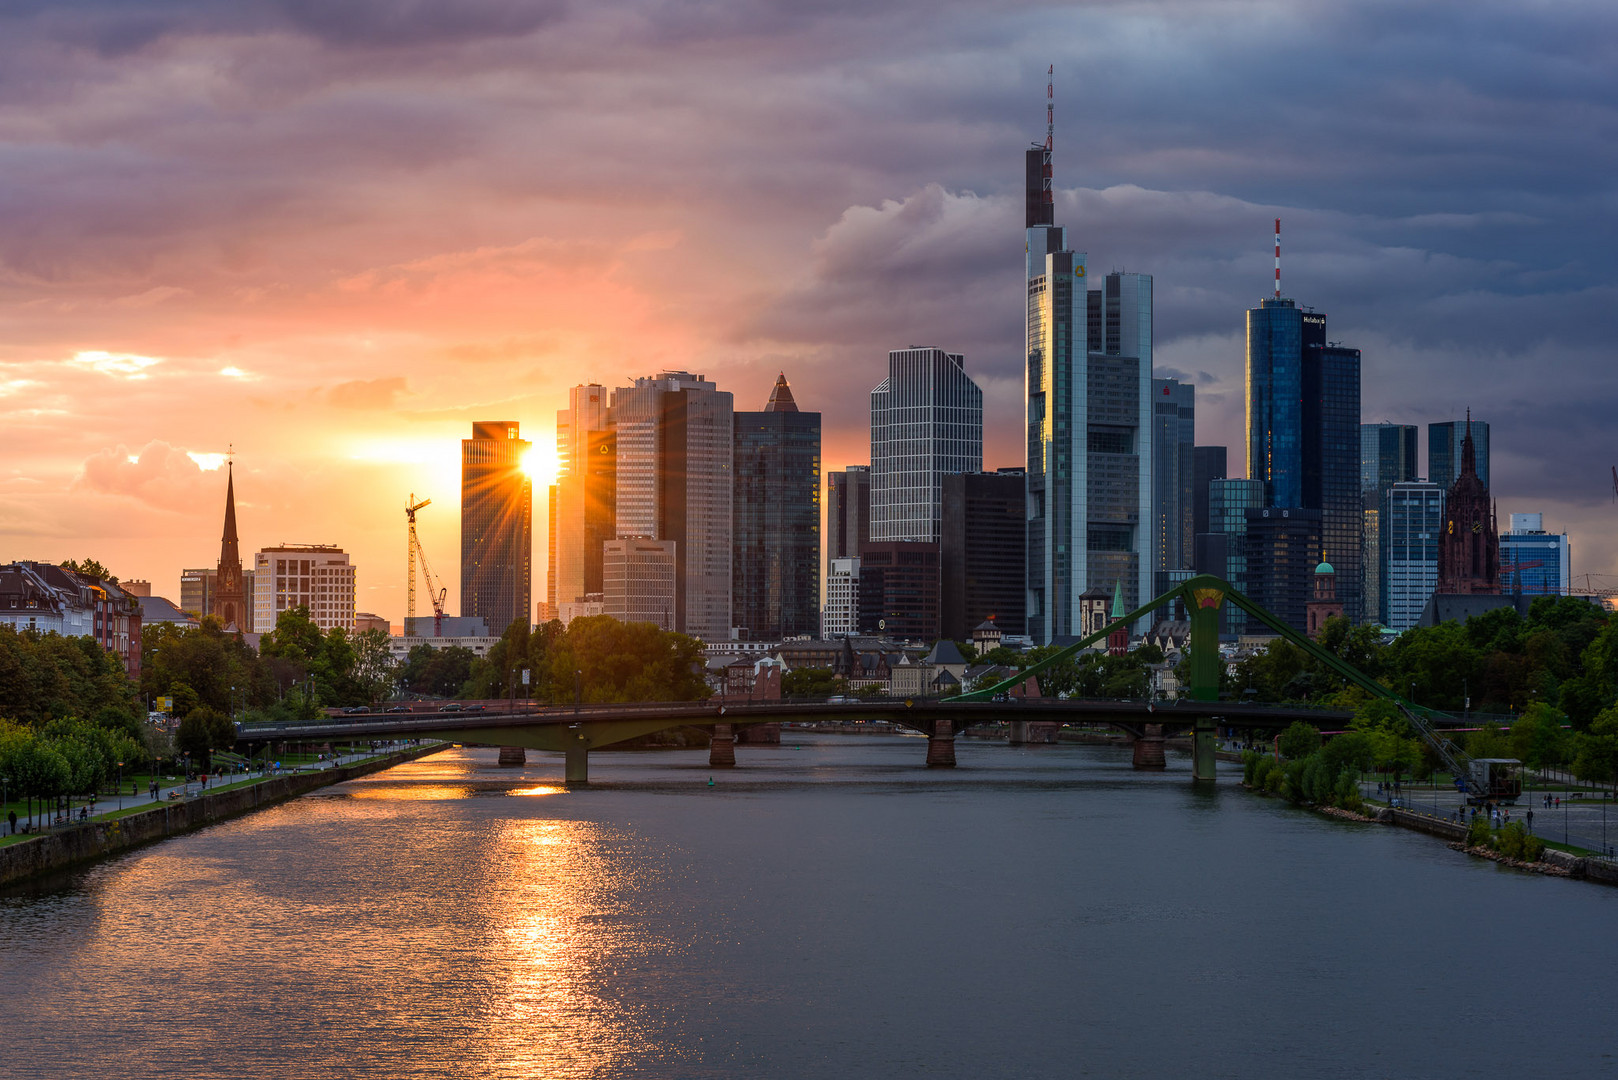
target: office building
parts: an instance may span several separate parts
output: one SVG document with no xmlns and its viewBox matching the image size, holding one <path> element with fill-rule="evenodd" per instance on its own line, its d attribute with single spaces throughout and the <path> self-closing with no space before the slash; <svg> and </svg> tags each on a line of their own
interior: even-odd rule
<svg viewBox="0 0 1618 1080">
<path fill-rule="evenodd" d="M 940 596 L 941 637 L 967 642 L 975 627 L 992 618 L 1001 634 L 1025 634 L 1026 475 L 1023 469 L 1015 468 L 989 473 L 967 473 L 944 476 L 941 489 Z"/>
<path fill-rule="evenodd" d="M 616 438 L 609 419 L 607 390 L 597 383 L 574 386 L 569 393 L 569 408 L 557 412 L 556 436 L 559 467 L 551 511 L 551 580 L 547 587 L 548 600 L 559 612 L 564 605 L 582 602 L 585 596 L 602 592 L 602 544 L 616 536 L 616 491 L 617 457 Z"/>
<path fill-rule="evenodd" d="M 856 557 L 839 557 L 828 560 L 825 597 L 822 613 L 821 637 L 827 640 L 854 636 L 859 633 L 859 591 L 860 559 Z"/>
<path fill-rule="evenodd" d="M 1490 425 L 1484 421 L 1471 420 L 1469 411 L 1465 420 L 1434 423 L 1428 424 L 1428 479 L 1447 490 L 1460 475 L 1464 440 L 1469 432 L 1473 440 L 1475 472 L 1485 489 L 1491 488 L 1490 453 Z"/>
<path fill-rule="evenodd" d="M 604 613 L 622 622 L 650 622 L 665 630 L 675 630 L 677 599 L 675 542 L 667 540 L 637 537 L 608 540 L 603 544 Z"/>
<path fill-rule="evenodd" d="M 1066 641 L 1082 636 L 1081 598 L 1092 585 L 1110 587 L 1121 580 L 1125 606 L 1131 610 L 1150 597 L 1153 567 L 1152 440 L 1151 436 L 1152 280 L 1148 274 L 1108 274 L 1097 289 L 1089 289 L 1085 254 L 1069 248 L 1064 227 L 1054 225 L 1050 140 L 1025 153 L 1026 402 L 1028 491 L 1028 631 L 1038 644 Z"/>
<path fill-rule="evenodd" d="M 1365 621 L 1386 623 L 1387 615 L 1382 579 L 1385 554 L 1382 544 L 1381 515 L 1387 492 L 1393 484 L 1417 479 L 1417 426 L 1382 423 L 1361 425 L 1361 495 L 1363 516 L 1361 558 L 1363 617 Z"/>
<path fill-rule="evenodd" d="M 1320 544 L 1323 514 L 1320 510 L 1266 507 L 1245 511 L 1246 533 L 1244 543 L 1246 588 L 1242 590 L 1250 599 L 1300 633 L 1308 631 L 1307 606 L 1314 592 L 1315 568 L 1321 563 Z M 1251 617 L 1246 628 L 1249 634 L 1270 634 L 1274 631 Z"/>
<path fill-rule="evenodd" d="M 1227 448 L 1222 446 L 1194 446 L 1193 467 L 1193 535 L 1210 532 L 1209 485 L 1212 480 L 1227 478 Z"/>
<path fill-rule="evenodd" d="M 1509 516 L 1509 530 L 1500 535 L 1501 583 L 1503 592 L 1528 596 L 1547 595 L 1568 595 L 1571 591 L 1570 549 L 1566 533 L 1554 534 L 1546 532 L 1543 527 L 1543 515 L 1539 513 L 1514 513 Z"/>
<path fill-rule="evenodd" d="M 1395 483 L 1388 489 L 1382 516 L 1382 543 L 1385 556 L 1383 575 L 1386 617 L 1383 623 L 1391 630 L 1402 631 L 1416 625 L 1438 586 L 1439 540 L 1443 529 L 1445 491 L 1436 484 L 1420 480 Z"/>
<path fill-rule="evenodd" d="M 768 640 L 815 635 L 819 629 L 821 511 L 820 498 L 821 414 L 799 410 L 785 376 L 779 375 L 763 412 L 737 412 L 734 417 L 733 592 L 732 622 L 742 640 Z"/>
<path fill-rule="evenodd" d="M 976 472 L 982 469 L 982 391 L 964 371 L 964 357 L 934 347 L 914 347 L 889 352 L 886 377 L 871 392 L 871 540 L 879 542 L 911 541 L 937 543 L 939 535 L 941 477 L 953 473 Z"/>
<path fill-rule="evenodd" d="M 1154 572 L 1152 595 L 1160 595 L 1171 587 L 1170 572 L 1189 570 L 1194 561 L 1195 513 L 1194 503 L 1195 465 L 1194 426 L 1194 387 L 1174 379 L 1152 379 L 1152 490 L 1154 533 Z"/>
<path fill-rule="evenodd" d="M 1264 481 L 1266 507 L 1321 511 L 1321 548 L 1334 567 L 1335 594 L 1351 620 L 1361 618 L 1361 555 L 1364 518 L 1360 484 L 1360 351 L 1326 342 L 1326 314 L 1298 308 L 1290 298 L 1266 299 L 1247 313 L 1246 413 L 1248 477 Z M 1303 579 L 1278 586 L 1282 594 L 1305 593 L 1312 588 L 1313 566 L 1309 566 Z"/>
<path fill-rule="evenodd" d="M 860 561 L 860 632 L 920 642 L 935 642 L 940 635 L 940 548 L 937 542 L 872 542 L 865 549 Z"/>
<path fill-rule="evenodd" d="M 730 639 L 732 629 L 734 457 L 734 413 L 732 396 L 701 375 L 682 371 L 665 371 L 612 390 L 609 417 L 617 445 L 616 514 L 618 536 L 670 541 L 675 562 L 675 629 L 710 642 Z"/>
<path fill-rule="evenodd" d="M 676 627 L 682 632 L 706 641 L 729 640 L 732 630 L 734 495 L 734 422 L 732 394 L 713 390 L 711 382 L 705 386 L 686 386 L 665 392 L 658 431 L 658 538 L 675 543 Z"/>
<path fill-rule="evenodd" d="M 323 633 L 339 627 L 349 634 L 354 633 L 356 608 L 356 569 L 343 549 L 335 545 L 283 545 L 259 550 L 254 557 L 254 625 L 263 628 L 259 633 L 273 630 L 282 612 L 299 607 L 306 608 L 311 620 Z"/>
<path fill-rule="evenodd" d="M 483 619 L 496 637 L 520 619 L 527 626 L 531 610 L 532 486 L 522 463 L 532 443 L 521 439 L 517 421 L 474 421 L 471 439 L 462 440 L 461 534 L 461 615 Z"/>
<path fill-rule="evenodd" d="M 827 517 L 826 556 L 828 561 L 837 558 L 857 557 L 863 545 L 870 540 L 871 476 L 869 466 L 847 466 L 842 472 L 827 472 Z"/>
</svg>

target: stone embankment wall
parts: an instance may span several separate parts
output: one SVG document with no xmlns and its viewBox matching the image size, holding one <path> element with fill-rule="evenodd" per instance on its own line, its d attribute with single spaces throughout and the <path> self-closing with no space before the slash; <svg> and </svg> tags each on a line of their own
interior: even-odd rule
<svg viewBox="0 0 1618 1080">
<path fill-rule="evenodd" d="M 113 819 L 92 820 L 82 825 L 58 829 L 0 849 L 0 887 L 64 869 L 73 865 L 221 821 L 328 786 L 391 767 L 447 748 L 449 744 L 435 744 L 393 754 L 378 760 L 309 773 L 285 774 L 240 788 L 206 794 Z"/>
</svg>

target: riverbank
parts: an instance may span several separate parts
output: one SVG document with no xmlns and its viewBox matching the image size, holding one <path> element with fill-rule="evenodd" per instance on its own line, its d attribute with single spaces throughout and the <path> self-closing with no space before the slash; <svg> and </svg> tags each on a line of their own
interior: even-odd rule
<svg viewBox="0 0 1618 1080">
<path fill-rule="evenodd" d="M 94 819 L 80 825 L 55 830 L 0 848 L 0 887 L 17 884 L 89 861 L 245 814 L 344 781 L 373 773 L 447 749 L 451 743 L 436 743 L 337 768 L 272 776 L 260 781 L 116 816 Z"/>
<path fill-rule="evenodd" d="M 1548 847 L 1538 862 L 1530 863 L 1508 858 L 1491 849 L 1467 845 L 1467 827 L 1452 819 L 1403 808 L 1381 807 L 1365 814 L 1358 814 L 1327 806 L 1306 806 L 1312 812 L 1341 820 L 1388 825 L 1424 833 L 1445 842 L 1451 849 L 1528 872 L 1586 880 L 1618 887 L 1618 862 L 1596 856 L 1587 856 Z M 1243 784 L 1244 789 L 1262 796 L 1273 797 L 1268 793 Z"/>
</svg>

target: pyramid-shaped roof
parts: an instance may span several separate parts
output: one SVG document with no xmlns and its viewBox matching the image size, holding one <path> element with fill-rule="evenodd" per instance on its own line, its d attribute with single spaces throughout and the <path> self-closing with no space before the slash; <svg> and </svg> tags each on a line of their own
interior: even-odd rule
<svg viewBox="0 0 1618 1080">
<path fill-rule="evenodd" d="M 770 412 L 795 412 L 799 410 L 784 374 L 780 373 L 771 392 L 765 411 Z"/>
</svg>

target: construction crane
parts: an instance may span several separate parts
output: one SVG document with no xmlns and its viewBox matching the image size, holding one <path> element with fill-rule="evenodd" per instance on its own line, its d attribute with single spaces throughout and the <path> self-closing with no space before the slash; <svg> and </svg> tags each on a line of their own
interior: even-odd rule
<svg viewBox="0 0 1618 1080">
<path fill-rule="evenodd" d="M 441 637 L 447 589 L 436 587 L 423 549 L 419 541 L 416 525 L 416 512 L 430 504 L 431 500 L 427 498 L 417 503 L 414 493 L 410 493 L 406 508 L 409 542 L 407 584 L 407 628 L 413 623 L 416 611 L 416 565 L 419 560 L 434 611 L 434 637 Z"/>
</svg>

